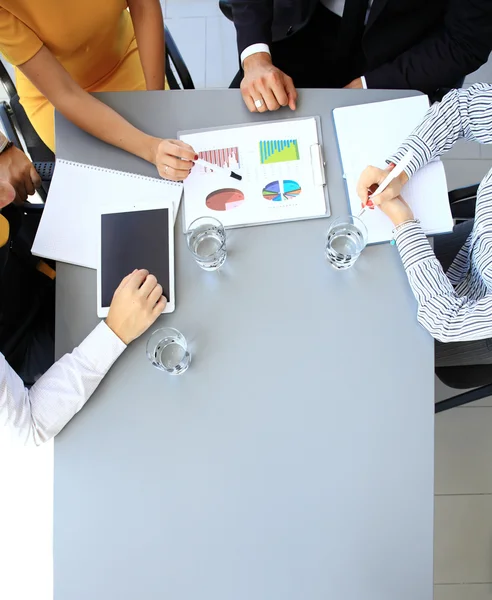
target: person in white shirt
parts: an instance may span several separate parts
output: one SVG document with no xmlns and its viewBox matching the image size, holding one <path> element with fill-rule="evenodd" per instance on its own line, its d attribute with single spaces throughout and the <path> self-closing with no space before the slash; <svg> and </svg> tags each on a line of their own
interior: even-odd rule
<svg viewBox="0 0 492 600">
<path fill-rule="evenodd" d="M 86 403 L 112 365 L 130 343 L 148 329 L 161 314 L 166 304 L 161 287 L 154 276 L 142 269 L 129 274 L 120 284 L 114 295 L 106 321 L 99 324 L 73 352 L 64 356 L 52 365 L 46 373 L 40 377 L 30 389 L 26 388 L 22 380 L 8 364 L 4 356 L 0 352 L 0 426 L 4 426 L 23 443 L 39 445 L 54 437 Z M 10 168 L 0 159 L 0 209 L 16 199 L 25 199 L 28 193 L 32 193 L 38 182 L 28 160 L 21 152 L 12 154 Z"/>
</svg>

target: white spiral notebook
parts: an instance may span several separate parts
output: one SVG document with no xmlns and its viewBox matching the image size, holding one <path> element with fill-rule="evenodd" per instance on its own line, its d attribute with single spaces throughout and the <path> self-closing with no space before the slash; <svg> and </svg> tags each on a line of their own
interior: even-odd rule
<svg viewBox="0 0 492 600">
<path fill-rule="evenodd" d="M 137 207 L 141 203 L 146 205 L 155 202 L 157 207 L 164 199 L 173 203 L 175 220 L 178 211 L 183 187 L 181 183 L 124 172 L 58 159 L 56 165 L 47 201 L 33 246 L 32 251 L 36 256 L 96 269 L 98 264 L 98 235 L 100 235 L 100 217 L 102 209 L 106 212 L 119 210 L 123 211 Z"/>
</svg>

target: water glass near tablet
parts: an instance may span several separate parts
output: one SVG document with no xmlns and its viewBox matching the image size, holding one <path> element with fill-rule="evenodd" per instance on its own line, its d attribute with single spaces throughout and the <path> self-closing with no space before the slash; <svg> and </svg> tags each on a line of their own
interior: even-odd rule
<svg viewBox="0 0 492 600">
<path fill-rule="evenodd" d="M 191 223 L 186 234 L 188 246 L 198 265 L 203 269 L 209 271 L 214 271 L 220 268 L 224 263 L 227 257 L 226 242 L 226 236 L 224 227 L 217 219 L 210 217 L 201 217 Z"/>
<path fill-rule="evenodd" d="M 186 340 L 182 333 L 175 329 L 167 327 L 159 329 L 153 332 L 148 341 L 146 350 L 148 359 L 157 368 L 173 375 L 178 375 L 184 373 L 189 367 L 191 360 L 191 356 L 188 350 Z"/>
<path fill-rule="evenodd" d="M 341 270 L 347 269 L 353 266 L 360 254 L 367 244 L 368 232 L 366 227 L 362 221 L 357 217 L 351 216 L 336 218 L 328 229 L 325 251 L 327 259 L 334 268 Z"/>
</svg>

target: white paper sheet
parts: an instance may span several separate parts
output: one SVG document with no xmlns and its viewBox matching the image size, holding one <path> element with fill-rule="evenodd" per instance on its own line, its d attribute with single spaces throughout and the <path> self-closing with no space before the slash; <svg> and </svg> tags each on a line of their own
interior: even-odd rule
<svg viewBox="0 0 492 600">
<path fill-rule="evenodd" d="M 140 203 L 147 205 L 155 201 L 157 207 L 163 199 L 172 202 L 176 219 L 182 193 L 182 184 L 168 181 L 61 160 L 57 160 L 48 198 L 33 246 L 32 251 L 35 255 L 59 261 L 96 269 L 98 264 L 98 236 L 100 232 L 99 221 L 102 207 L 105 211 L 130 209 Z"/>
<path fill-rule="evenodd" d="M 356 191 L 357 182 L 363 169 L 369 165 L 385 168 L 387 159 L 422 120 L 428 108 L 428 100 L 426 96 L 413 97 L 335 109 L 333 113 L 344 174 L 346 182 L 351 214 L 358 215 L 361 210 L 361 203 Z M 418 171 L 402 190 L 402 195 L 411 207 L 415 215 L 421 222 L 423 230 L 429 234 L 451 231 L 453 224 L 449 204 L 444 167 L 438 158 Z M 369 243 L 391 240 L 393 225 L 379 209 L 366 210 L 362 218 L 368 228 L 369 236 Z"/>
<path fill-rule="evenodd" d="M 323 185 L 319 178 L 320 163 L 313 165 L 311 151 L 319 142 L 315 118 L 309 118 L 185 134 L 181 134 L 180 139 L 193 146 L 201 158 L 218 165 L 228 167 L 243 177 L 238 181 L 222 173 L 213 172 L 199 165 L 195 166 L 184 184 L 184 224 L 185 230 L 194 219 L 204 216 L 214 216 L 227 227 L 232 227 L 278 221 L 319 217 L 327 214 L 327 204 Z"/>
</svg>

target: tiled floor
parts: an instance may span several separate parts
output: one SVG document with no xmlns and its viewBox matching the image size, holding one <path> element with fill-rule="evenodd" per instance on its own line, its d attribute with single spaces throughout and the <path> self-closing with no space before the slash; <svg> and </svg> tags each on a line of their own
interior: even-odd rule
<svg viewBox="0 0 492 600">
<path fill-rule="evenodd" d="M 435 584 L 435 600 L 492 600 L 492 397 L 483 401 L 438 415 L 436 419 Z M 47 600 L 51 598 L 50 555 L 52 448 L 48 446 L 31 454 L 0 451 L 0 479 L 9 491 L 8 497 L 0 494 L 0 562 L 3 568 L 0 583 L 0 598 Z M 220 14 L 217 0 L 161 0 L 167 23 L 185 59 L 197 87 L 227 87 L 237 69 L 234 26 Z M 445 163 L 450 189 L 479 181 L 492 165 L 492 146 L 484 147 L 469 143 L 462 143 L 446 156 Z M 492 61 L 467 79 L 467 83 L 478 81 L 492 81 Z M 451 392 L 436 381 L 436 398 L 441 399 Z M 8 538 L 7 526 L 10 526 L 10 542 Z"/>
</svg>

